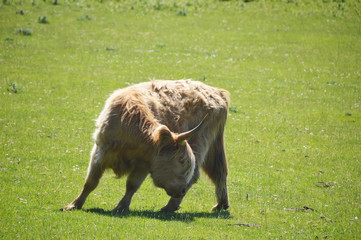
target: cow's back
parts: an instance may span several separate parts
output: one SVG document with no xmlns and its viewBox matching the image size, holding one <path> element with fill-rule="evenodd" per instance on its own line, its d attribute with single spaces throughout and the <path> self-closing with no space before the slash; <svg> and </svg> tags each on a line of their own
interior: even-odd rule
<svg viewBox="0 0 361 240">
<path fill-rule="evenodd" d="M 122 146 L 124 150 L 132 148 L 138 153 L 137 147 L 147 148 L 148 143 L 152 141 L 152 131 L 161 124 L 166 125 L 173 133 L 182 133 L 196 127 L 207 113 L 208 115 L 205 125 L 200 132 L 189 141 L 193 149 L 201 155 L 202 159 L 206 153 L 208 148 L 217 136 L 222 132 L 226 121 L 229 102 L 229 95 L 227 91 L 222 89 L 211 87 L 201 82 L 188 80 L 179 80 L 175 81 L 165 80 L 156 80 L 154 81 L 137 84 L 126 88 L 115 91 L 108 99 L 105 107 L 97 120 L 97 128 L 94 137 L 98 145 L 109 146 Z"/>
<path fill-rule="evenodd" d="M 172 131 L 176 133 L 180 133 L 188 130 L 196 126 L 208 112 L 208 122 L 211 123 L 212 119 L 217 120 L 226 118 L 229 101 L 229 96 L 228 92 L 222 89 L 211 87 L 201 82 L 188 80 L 169 81 L 165 80 L 159 80 L 133 86 L 136 88 L 141 88 L 147 96 L 147 105 L 154 117 L 158 122 L 167 126 Z"/>
<path fill-rule="evenodd" d="M 169 81 L 160 80 L 136 86 L 142 87 L 148 96 L 147 98 L 147 104 L 152 113 L 159 123 L 166 125 L 170 130 L 176 133 L 181 133 L 190 130 L 199 124 L 206 114 L 209 114 L 202 130 L 188 141 L 193 150 L 199 164 L 202 164 L 206 156 L 211 145 L 218 141 L 223 142 L 223 133 L 228 113 L 229 99 L 229 93 L 225 90 L 209 86 L 201 82 L 188 80 Z"/>
</svg>

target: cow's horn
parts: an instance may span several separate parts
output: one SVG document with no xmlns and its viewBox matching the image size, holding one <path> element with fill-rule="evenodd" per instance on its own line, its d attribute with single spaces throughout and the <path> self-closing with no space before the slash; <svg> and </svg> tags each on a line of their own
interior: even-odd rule
<svg viewBox="0 0 361 240">
<path fill-rule="evenodd" d="M 208 113 L 207 113 L 200 123 L 194 128 L 186 132 L 182 133 L 181 133 L 177 135 L 175 140 L 180 144 L 182 144 L 184 141 L 189 139 L 200 130 L 205 121 L 205 120 L 208 116 Z"/>
</svg>

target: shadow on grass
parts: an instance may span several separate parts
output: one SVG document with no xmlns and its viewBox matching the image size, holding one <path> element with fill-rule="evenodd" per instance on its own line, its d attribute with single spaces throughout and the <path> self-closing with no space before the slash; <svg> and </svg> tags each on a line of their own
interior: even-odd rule
<svg viewBox="0 0 361 240">
<path fill-rule="evenodd" d="M 135 210 L 123 213 L 114 213 L 111 211 L 106 211 L 102 209 L 98 208 L 93 208 L 91 209 L 83 210 L 83 211 L 97 214 L 105 216 L 121 218 L 134 217 L 141 217 L 145 218 L 156 219 L 164 221 L 173 221 L 190 222 L 195 220 L 195 218 L 211 218 L 228 219 L 232 217 L 228 211 L 212 212 L 191 212 L 173 213 L 169 213 L 157 212 L 146 210 Z"/>
</svg>

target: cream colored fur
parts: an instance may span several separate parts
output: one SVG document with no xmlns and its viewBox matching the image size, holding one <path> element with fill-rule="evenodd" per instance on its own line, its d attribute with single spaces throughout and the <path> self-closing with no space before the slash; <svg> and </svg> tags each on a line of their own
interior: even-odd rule
<svg viewBox="0 0 361 240">
<path fill-rule="evenodd" d="M 127 88 L 115 91 L 107 100 L 105 106 L 96 122 L 96 130 L 94 134 L 95 144 L 92 151 L 86 181 L 83 189 L 79 196 L 63 210 L 69 210 L 82 207 L 89 193 L 95 189 L 105 169 L 111 168 L 117 176 L 128 175 L 125 195 L 114 211 L 127 211 L 133 195 L 140 186 L 146 177 L 150 173 L 155 185 L 164 189 L 171 198 L 167 205 L 161 210 L 166 211 L 176 211 L 188 189 L 198 180 L 200 167 L 202 167 L 215 184 L 216 188 L 217 204 L 213 209 L 227 209 L 229 204 L 226 181 L 228 171 L 224 148 L 223 132 L 227 117 L 229 101 L 229 95 L 227 91 L 211 87 L 200 82 L 188 80 L 169 81 L 161 80 L 133 85 Z M 187 133 L 191 129 L 198 125 L 206 114 L 208 115 L 201 126 Z"/>
</svg>

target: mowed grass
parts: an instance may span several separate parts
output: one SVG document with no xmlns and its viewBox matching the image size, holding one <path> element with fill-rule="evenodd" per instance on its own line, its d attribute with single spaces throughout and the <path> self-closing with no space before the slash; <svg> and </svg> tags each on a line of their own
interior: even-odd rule
<svg viewBox="0 0 361 240">
<path fill-rule="evenodd" d="M 26 1 L 4 0 L 0 6 L 0 238 L 5 239 L 191 239 L 312 239 L 316 238 L 339 239 L 359 239 L 361 235 L 361 41 L 361 5 L 359 1 L 257 1 L 246 3 L 239 1 L 220 2 L 216 1 L 119 1 Z M 225 136 L 229 168 L 228 185 L 231 205 L 228 211 L 213 214 L 210 209 L 216 202 L 213 185 L 204 174 L 188 193 L 176 214 L 157 213 L 169 201 L 165 191 L 154 187 L 149 177 L 134 197 L 128 214 L 111 214 L 112 210 L 125 192 L 125 178 L 117 180 L 111 172 L 106 173 L 97 189 L 90 195 L 82 211 L 60 212 L 60 208 L 72 201 L 80 191 L 85 177 L 92 143 L 91 135 L 94 130 L 94 120 L 100 112 L 106 99 L 113 90 L 151 79 L 177 79 L 190 78 L 226 89 L 231 93 L 231 105 Z"/>
</svg>

